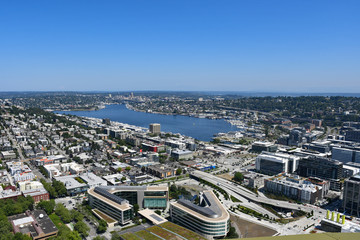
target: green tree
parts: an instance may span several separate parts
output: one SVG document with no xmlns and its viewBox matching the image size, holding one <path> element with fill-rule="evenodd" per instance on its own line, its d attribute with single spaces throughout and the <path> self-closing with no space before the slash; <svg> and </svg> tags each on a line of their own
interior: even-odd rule
<svg viewBox="0 0 360 240">
<path fill-rule="evenodd" d="M 74 226 L 74 230 L 78 231 L 83 237 L 87 237 L 89 235 L 88 233 L 90 229 L 84 222 L 81 221 L 77 222 Z"/>
<path fill-rule="evenodd" d="M 126 171 L 130 171 L 131 169 L 130 165 L 129 167 L 128 165 L 125 169 Z"/>
<path fill-rule="evenodd" d="M 75 231 L 71 231 L 67 236 L 67 239 L 70 240 L 82 240 L 81 236 L 80 236 L 79 232 Z"/>
<path fill-rule="evenodd" d="M 133 205 L 135 214 L 137 214 L 137 213 L 139 210 L 139 205 L 137 204 L 135 204 Z"/>
<path fill-rule="evenodd" d="M 102 233 L 106 232 L 107 228 L 107 224 L 105 220 L 101 219 L 98 221 L 99 223 L 97 230 L 97 233 Z"/>
<path fill-rule="evenodd" d="M 32 240 L 32 237 L 29 236 L 25 234 L 23 234 L 19 232 L 15 234 L 14 235 L 12 239 L 13 240 Z"/>
<path fill-rule="evenodd" d="M 37 208 L 42 209 L 49 215 L 54 211 L 55 205 L 55 201 L 56 200 L 52 199 L 49 201 L 45 201 L 41 200 L 37 205 Z"/>
<path fill-rule="evenodd" d="M 176 175 L 181 175 L 182 171 L 181 167 L 180 169 L 179 167 L 176 171 Z"/>
<path fill-rule="evenodd" d="M 64 183 L 63 183 L 59 181 L 53 180 L 52 185 L 53 183 L 53 186 L 55 189 L 59 197 L 60 196 L 65 196 L 67 193 L 66 187 L 65 187 Z"/>
<path fill-rule="evenodd" d="M 63 222 L 68 223 L 72 220 L 72 218 L 69 210 L 65 208 L 62 204 L 58 203 L 60 204 L 56 204 L 55 210 L 55 214 L 59 216 L 62 220 Z"/>
<path fill-rule="evenodd" d="M 244 178 L 243 174 L 239 172 L 235 172 L 234 176 L 234 180 L 238 182 L 241 182 L 245 179 Z"/>
<path fill-rule="evenodd" d="M 96 237 L 92 239 L 94 240 L 106 240 L 104 237 L 100 236 L 96 236 Z"/>
<path fill-rule="evenodd" d="M 76 222 L 83 221 L 84 217 L 84 215 L 78 211 L 77 211 L 74 209 L 73 208 L 70 212 L 72 219 L 74 219 Z"/>
</svg>

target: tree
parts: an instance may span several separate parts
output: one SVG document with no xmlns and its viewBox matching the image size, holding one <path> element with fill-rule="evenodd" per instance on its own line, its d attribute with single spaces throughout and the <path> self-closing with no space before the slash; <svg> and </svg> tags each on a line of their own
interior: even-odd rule
<svg viewBox="0 0 360 240">
<path fill-rule="evenodd" d="M 105 220 L 101 219 L 98 221 L 99 223 L 97 230 L 97 233 L 102 233 L 106 232 L 107 228 L 107 224 Z"/>
<path fill-rule="evenodd" d="M 28 235 L 20 233 L 19 231 L 18 233 L 17 233 L 13 236 L 12 240 L 32 240 L 32 237 L 28 236 Z"/>
<path fill-rule="evenodd" d="M 72 218 L 69 210 L 65 208 L 62 204 L 61 205 L 60 203 L 56 205 L 55 210 L 55 214 L 59 216 L 62 220 L 63 222 L 68 223 L 72 220 Z"/>
<path fill-rule="evenodd" d="M 89 235 L 88 232 L 90 229 L 84 222 L 80 221 L 78 222 L 74 225 L 74 229 L 80 233 L 83 237 L 87 237 Z"/>
<path fill-rule="evenodd" d="M 125 182 L 126 181 L 126 177 L 124 176 L 121 178 L 121 182 Z"/>
<path fill-rule="evenodd" d="M 244 179 L 244 177 L 242 173 L 238 172 L 237 171 L 234 175 L 234 180 L 238 182 L 242 182 Z"/>
<path fill-rule="evenodd" d="M 179 167 L 176 171 L 176 175 L 181 175 L 182 171 L 181 167 L 180 169 Z"/>
<path fill-rule="evenodd" d="M 117 170 L 118 172 L 122 172 L 122 168 L 120 166 Z"/>
<path fill-rule="evenodd" d="M 138 204 L 135 204 L 133 205 L 134 209 L 134 213 L 135 211 L 136 215 L 139 210 L 139 205 Z"/>
<path fill-rule="evenodd" d="M 106 240 L 104 237 L 100 236 L 96 236 L 96 237 L 92 239 L 94 240 Z"/>
<path fill-rule="evenodd" d="M 55 201 L 56 200 L 52 199 L 49 201 L 45 201 L 41 200 L 37 205 L 37 208 L 42 209 L 49 215 L 54 211 L 55 205 Z"/>
<path fill-rule="evenodd" d="M 79 232 L 75 231 L 71 231 L 67 236 L 67 239 L 70 240 L 82 240 L 81 236 L 80 236 Z"/>
<path fill-rule="evenodd" d="M 161 216 L 161 211 L 159 210 L 155 210 L 155 213 L 160 216 Z"/>
<path fill-rule="evenodd" d="M 55 189 L 59 197 L 60 196 L 65 196 L 67 193 L 66 187 L 65 187 L 64 183 L 61 182 L 56 180 L 53 180 L 53 186 Z"/>
<path fill-rule="evenodd" d="M 77 211 L 74 209 L 73 208 L 70 212 L 72 219 L 74 219 L 76 222 L 83 221 L 84 217 L 84 215 L 78 211 Z"/>
<path fill-rule="evenodd" d="M 126 171 L 130 171 L 131 169 L 130 165 L 129 167 L 128 165 L 125 169 Z"/>
</svg>

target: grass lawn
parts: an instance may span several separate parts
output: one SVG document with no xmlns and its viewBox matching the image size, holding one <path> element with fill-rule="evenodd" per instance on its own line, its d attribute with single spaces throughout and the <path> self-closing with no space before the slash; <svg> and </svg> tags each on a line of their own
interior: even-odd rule
<svg viewBox="0 0 360 240">
<path fill-rule="evenodd" d="M 132 233 L 126 233 L 122 235 L 121 234 L 121 238 L 123 238 L 125 240 L 143 240 L 134 234 Z"/>
<path fill-rule="evenodd" d="M 151 227 L 146 229 L 146 230 L 156 234 L 157 235 L 165 239 L 170 240 L 181 240 L 181 238 L 166 230 L 157 226 L 153 226 Z"/>
<path fill-rule="evenodd" d="M 149 240 L 161 240 L 161 239 L 148 232 L 144 230 L 140 230 L 142 231 L 136 232 L 136 236 L 137 235 L 144 239 Z"/>
<path fill-rule="evenodd" d="M 207 239 L 203 237 L 196 233 L 192 231 L 175 224 L 170 222 L 166 222 L 160 225 L 160 226 L 167 229 L 184 237 L 185 238 L 193 240 L 205 240 Z"/>
<path fill-rule="evenodd" d="M 267 237 L 253 238 L 249 238 L 249 240 L 335 240 L 333 239 L 342 240 L 351 240 L 360 239 L 360 233 L 318 233 L 314 234 L 307 234 L 293 235 L 285 236 Z"/>
<path fill-rule="evenodd" d="M 114 223 L 112 222 L 116 222 L 116 220 L 107 215 L 96 209 L 93 209 L 93 211 L 97 214 L 104 220 L 109 224 Z"/>
</svg>

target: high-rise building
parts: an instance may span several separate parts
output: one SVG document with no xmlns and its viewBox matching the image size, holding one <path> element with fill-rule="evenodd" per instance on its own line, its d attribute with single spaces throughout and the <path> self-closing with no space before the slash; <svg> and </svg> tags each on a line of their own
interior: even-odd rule
<svg viewBox="0 0 360 240">
<path fill-rule="evenodd" d="M 161 130 L 161 128 L 160 124 L 156 123 L 153 123 L 149 125 L 149 129 L 152 134 L 160 134 Z"/>
<path fill-rule="evenodd" d="M 106 118 L 102 120 L 102 123 L 108 125 L 112 124 L 111 123 L 110 119 L 108 118 Z"/>
<path fill-rule="evenodd" d="M 276 175 L 280 173 L 292 173 L 296 171 L 299 159 L 301 159 L 299 157 L 287 154 L 279 153 L 262 152 L 256 159 L 256 170 L 262 173 L 270 175 Z"/>
<path fill-rule="evenodd" d="M 305 158 L 300 159 L 298 167 L 297 172 L 300 176 L 307 177 L 317 177 L 325 180 L 329 180 L 330 184 L 330 189 L 333 190 L 340 191 L 342 187 L 340 180 L 343 176 L 343 163 L 336 160 L 315 156 L 310 156 Z"/>
<path fill-rule="evenodd" d="M 353 162 L 355 162 L 360 163 L 360 148 L 356 147 L 344 147 L 341 146 L 337 147 L 333 147 L 332 150 L 332 159 L 337 160 L 344 163 Z"/>
<path fill-rule="evenodd" d="M 360 217 L 360 174 L 358 174 L 345 181 L 344 185 L 343 198 L 343 207 L 346 213 L 356 216 Z"/>
<path fill-rule="evenodd" d="M 345 136 L 345 140 L 348 141 L 360 142 L 360 130 L 358 129 L 350 130 L 346 131 Z"/>
</svg>

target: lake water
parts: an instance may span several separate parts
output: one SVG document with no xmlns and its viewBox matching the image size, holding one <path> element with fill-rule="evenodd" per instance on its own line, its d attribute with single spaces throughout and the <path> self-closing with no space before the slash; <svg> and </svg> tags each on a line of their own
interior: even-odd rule
<svg viewBox="0 0 360 240">
<path fill-rule="evenodd" d="M 110 120 L 148 128 L 150 123 L 161 123 L 161 131 L 167 132 L 178 133 L 183 135 L 190 136 L 196 139 L 204 141 L 211 141 L 213 135 L 222 132 L 234 131 L 238 128 L 223 120 L 216 120 L 183 116 L 154 114 L 152 113 L 139 112 L 127 109 L 125 105 L 109 105 L 105 108 L 97 111 L 56 111 L 56 113 L 60 113 L 86 117 L 101 118 L 99 119 L 109 118 Z"/>
</svg>

